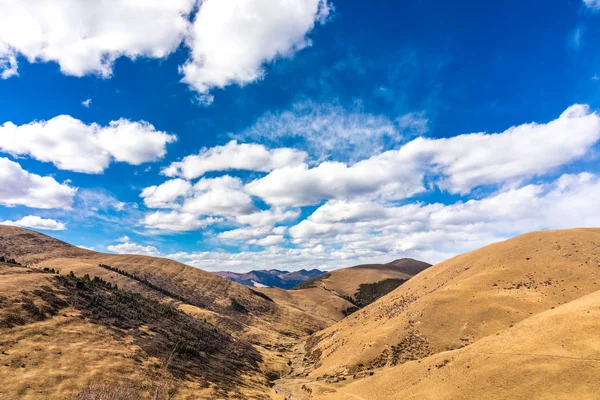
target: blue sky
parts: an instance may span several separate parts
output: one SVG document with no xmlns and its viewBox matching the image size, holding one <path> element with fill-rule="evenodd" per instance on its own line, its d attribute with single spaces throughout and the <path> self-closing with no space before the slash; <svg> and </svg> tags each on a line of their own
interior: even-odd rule
<svg viewBox="0 0 600 400">
<path fill-rule="evenodd" d="M 341 2 L 321 0 L 179 0 L 160 2 L 114 0 L 86 8 L 77 1 L 24 1 L 0 4 L 0 191 L 0 222 L 28 227 L 94 250 L 168 256 L 207 270 L 331 268 L 408 256 L 434 262 L 526 231 L 600 225 L 598 142 L 600 138 L 600 51 L 600 2 L 593 0 L 476 2 L 472 1 Z"/>
</svg>

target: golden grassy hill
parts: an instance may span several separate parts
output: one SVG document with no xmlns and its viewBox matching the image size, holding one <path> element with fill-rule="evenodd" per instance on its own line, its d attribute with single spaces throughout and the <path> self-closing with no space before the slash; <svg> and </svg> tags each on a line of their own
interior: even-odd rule
<svg viewBox="0 0 600 400">
<path fill-rule="evenodd" d="M 0 382 L 0 398 L 62 399 L 92 384 L 113 385 L 126 380 L 127 389 L 147 398 L 157 390 L 163 398 L 186 399 L 209 398 L 282 399 L 284 395 L 296 399 L 464 399 L 597 398 L 600 355 L 600 229 L 577 229 L 527 234 L 468 253 L 428 268 L 426 264 L 374 266 L 361 266 L 333 272 L 302 290 L 252 289 L 171 260 L 140 256 L 105 254 L 79 249 L 41 234 L 18 228 L 0 226 L 0 253 L 25 265 L 0 263 Z M 368 289 L 375 294 L 388 279 L 402 279 L 402 286 L 348 317 L 342 318 L 352 304 L 342 297 Z"/>
<path fill-rule="evenodd" d="M 113 385 L 125 381 L 147 396 L 158 389 L 162 399 L 170 394 L 178 398 L 219 393 L 261 393 L 266 385 L 260 365 L 262 357 L 259 351 L 247 342 L 233 337 L 212 324 L 191 317 L 168 304 L 107 286 L 106 282 L 94 281 L 55 274 L 7 264 L 0 264 L 0 398 L 13 399 L 62 399 L 83 388 L 89 383 Z M 167 363 L 170 369 L 163 370 Z"/>
<path fill-rule="evenodd" d="M 324 327 L 328 326 L 343 319 L 349 310 L 355 309 L 354 305 L 348 301 L 320 287 L 295 290 L 285 290 L 277 288 L 261 288 L 256 290 L 261 292 L 273 299 L 279 304 L 284 304 L 290 307 L 309 314 L 321 322 Z"/>
<path fill-rule="evenodd" d="M 299 314 L 294 309 L 282 308 L 260 293 L 252 289 L 196 268 L 168 259 L 136 255 L 122 255 L 99 253 L 78 248 L 43 234 L 16 227 L 0 226 L 0 253 L 17 260 L 24 264 L 39 268 L 48 267 L 60 271 L 63 275 L 73 271 L 78 276 L 90 274 L 118 284 L 123 288 L 156 297 L 170 297 L 186 304 L 217 313 L 223 317 L 231 316 L 249 326 L 263 326 L 266 330 L 289 331 L 286 321 L 288 317 L 300 321 L 291 328 L 294 334 L 301 335 L 326 327 Z M 232 299 L 241 304 L 248 312 L 239 312 L 232 308 Z M 152 286 L 163 289 L 165 293 L 152 289 Z M 129 274 L 129 277 L 114 270 Z"/>
<path fill-rule="evenodd" d="M 372 264 L 362 265 L 331 271 L 297 286 L 295 289 L 322 288 L 339 296 L 349 300 L 361 306 L 361 291 L 379 292 L 377 297 L 387 293 L 414 276 L 431 266 L 430 264 L 420 261 L 412 259 L 404 258 L 385 264 Z M 375 298 L 364 298 L 362 301 L 369 305 Z M 379 287 L 368 286 L 380 282 Z"/>
<path fill-rule="evenodd" d="M 57 257 L 84 257 L 92 253 L 88 250 L 82 249 L 59 240 L 43 234 L 18 227 L 0 225 L 0 255 L 4 255 L 16 259 L 25 264 L 30 264 Z"/>
<path fill-rule="evenodd" d="M 429 267 L 430 264 L 411 259 L 400 259 L 387 264 L 375 264 L 363 265 L 331 271 L 298 285 L 293 290 L 284 290 L 276 288 L 262 288 L 256 290 L 266 294 L 277 302 L 310 314 L 321 321 L 324 325 L 328 326 L 341 320 L 351 313 L 393 290 L 416 274 Z"/>
<path fill-rule="evenodd" d="M 336 324 L 312 336 L 308 342 L 309 358 L 317 364 L 311 376 L 321 376 L 325 374 L 352 374 L 357 371 L 401 364 L 407 361 L 421 359 L 433 354 L 464 347 L 510 327 L 532 316 L 562 305 L 600 289 L 600 229 L 576 229 L 572 230 L 538 232 L 524 235 L 459 256 L 427 269 L 385 297 Z"/>
<path fill-rule="evenodd" d="M 330 325 L 331 321 L 320 318 L 283 302 L 277 302 L 260 292 L 209 273 L 171 260 L 133 255 L 111 255 L 80 249 L 42 234 L 19 228 L 0 226 L 0 255 L 16 258 L 23 266 L 0 263 L 0 381 L 7 382 L 0 390 L 0 398 L 61 398 L 91 382 L 114 384 L 124 379 L 140 386 L 143 393 L 153 390 L 158 376 L 166 375 L 164 386 L 178 389 L 174 398 L 197 398 L 199 394 L 219 397 L 233 396 L 261 399 L 269 398 L 269 381 L 289 371 L 288 360 L 300 338 Z M 167 372 L 160 372 L 175 348 L 176 355 Z"/>
<path fill-rule="evenodd" d="M 350 380 L 332 384 L 323 381 L 304 384 L 312 393 L 313 398 L 337 400 L 356 399 L 383 400 L 406 399 L 535 399 L 597 399 L 600 392 L 600 345 L 597 338 L 600 327 L 600 290 L 557 307 L 530 317 L 506 329 L 482 339 L 471 345 L 457 350 L 442 352 L 420 360 L 378 370 L 374 376 L 354 381 Z"/>
</svg>

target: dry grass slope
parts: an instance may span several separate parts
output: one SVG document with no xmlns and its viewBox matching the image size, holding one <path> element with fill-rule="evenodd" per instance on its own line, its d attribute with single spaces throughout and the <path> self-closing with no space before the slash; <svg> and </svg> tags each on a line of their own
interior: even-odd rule
<svg viewBox="0 0 600 400">
<path fill-rule="evenodd" d="M 374 399 L 419 398 L 461 399 L 480 398 L 591 398 L 600 391 L 600 385 L 596 379 L 600 357 L 597 333 L 600 329 L 600 229 L 574 229 L 531 233 L 459 256 L 427 269 L 385 297 L 336 324 L 312 336 L 308 343 L 308 358 L 317 363 L 311 372 L 313 397 Z M 377 371 L 373 377 L 354 381 L 353 376 L 369 370 Z M 315 383 L 314 378 L 330 376 Z"/>
<path fill-rule="evenodd" d="M 361 266 L 332 273 L 316 287 L 288 292 L 277 289 L 254 290 L 174 261 L 143 256 L 111 255 L 87 251 L 20 228 L 0 227 L 0 253 L 35 268 L 0 263 L 0 382 L 0 398 L 96 399 L 100 396 L 150 396 L 161 381 L 160 393 L 166 398 L 184 399 L 209 398 L 281 399 L 270 386 L 279 376 L 275 389 L 296 399 L 366 399 L 370 400 L 415 399 L 595 399 L 600 391 L 600 342 L 600 229 L 579 229 L 531 233 L 468 253 L 423 270 L 391 293 L 342 320 L 344 311 L 350 304 L 339 295 L 355 293 L 361 284 L 412 276 L 418 269 L 398 271 L 398 263 L 384 268 Z M 184 342 L 182 353 L 171 356 L 169 350 L 176 339 Z M 62 275 L 41 271 L 43 267 L 58 269 Z M 299 341 L 314 331 L 304 347 Z M 382 278 L 382 271 L 393 271 L 394 276 Z M 174 363 L 165 369 L 165 358 Z M 130 383 L 121 386 L 124 376 Z"/>
<path fill-rule="evenodd" d="M 341 296 L 350 298 L 354 297 L 361 284 L 378 282 L 388 279 L 409 279 L 431 266 L 431 265 L 421 261 L 405 258 L 386 264 L 370 264 L 334 270 L 312 280 L 298 286 L 298 288 L 322 287 Z"/>
<path fill-rule="evenodd" d="M 322 395 L 328 399 L 339 399 L 358 398 L 378 400 L 409 399 L 590 399 L 597 399 L 600 392 L 600 346 L 597 338 L 600 327 L 600 290 L 558 307 L 528 318 L 512 327 L 485 338 L 465 348 L 440 353 L 419 362 L 414 361 L 384 370 L 373 376 L 340 388 L 330 395 Z"/>
<path fill-rule="evenodd" d="M 2 264 L 0 268 L 0 350 L 0 381 L 7 382 L 0 389 L 0 398 L 51 398 L 60 399 L 85 387 L 90 383 L 109 384 L 117 383 L 125 377 L 148 393 L 162 368 L 168 343 L 160 343 L 159 337 L 176 338 L 203 326 L 215 327 L 195 336 L 209 338 L 213 328 L 217 339 L 231 337 L 233 341 L 225 347 L 222 340 L 210 339 L 219 349 L 197 343 L 191 347 L 195 355 L 190 362 L 179 361 L 169 368 L 168 382 L 178 389 L 174 398 L 194 398 L 198 396 L 235 397 L 262 399 L 270 398 L 269 380 L 289 372 L 288 362 L 295 344 L 304 336 L 328 326 L 331 322 L 284 303 L 278 304 L 264 294 L 209 273 L 171 260 L 133 255 L 110 255 L 80 249 L 38 233 L 19 228 L 1 226 L 0 231 L 0 254 L 15 258 L 28 267 Z M 56 275 L 43 272 L 43 268 L 58 270 L 63 277 L 72 273 L 80 278 L 86 275 L 118 286 L 119 291 L 135 293 L 145 300 L 138 300 L 102 289 L 98 294 L 89 288 L 82 290 L 87 295 L 82 298 L 55 286 Z M 152 314 L 163 309 L 153 303 L 178 310 L 168 327 L 158 323 L 166 318 L 153 318 Z M 123 302 L 110 300 L 115 297 L 129 299 L 122 309 L 138 310 L 132 315 L 120 312 L 118 306 Z M 67 302 L 54 310 L 45 301 L 52 296 Z M 252 368 L 239 368 L 235 362 L 245 363 Z M 190 326 L 176 333 L 177 326 Z M 229 372 L 226 365 L 234 365 Z"/>
</svg>

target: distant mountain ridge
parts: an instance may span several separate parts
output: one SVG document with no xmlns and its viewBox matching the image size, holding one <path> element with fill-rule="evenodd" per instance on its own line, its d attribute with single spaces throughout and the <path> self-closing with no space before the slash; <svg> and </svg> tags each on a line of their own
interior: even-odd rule
<svg viewBox="0 0 600 400">
<path fill-rule="evenodd" d="M 297 271 L 285 271 L 275 269 L 271 270 L 256 270 L 245 273 L 238 273 L 226 271 L 219 272 L 215 272 L 215 274 L 230 280 L 247 286 L 256 287 L 275 287 L 283 289 L 290 289 L 302 283 L 321 275 L 326 272 L 316 269 L 308 270 L 304 269 Z"/>
</svg>

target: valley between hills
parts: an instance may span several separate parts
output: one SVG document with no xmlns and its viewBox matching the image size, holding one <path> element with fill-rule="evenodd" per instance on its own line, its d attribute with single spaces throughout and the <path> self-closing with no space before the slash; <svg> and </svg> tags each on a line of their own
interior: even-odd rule
<svg viewBox="0 0 600 400">
<path fill-rule="evenodd" d="M 600 383 L 600 229 L 577 229 L 528 233 L 433 265 L 409 259 L 330 271 L 306 281 L 292 289 L 250 287 L 169 259 L 132 255 L 105 254 L 78 248 L 39 233 L 16 227 L 0 226 L 0 395 L 0 399 L 308 399 L 598 399 Z"/>
</svg>

